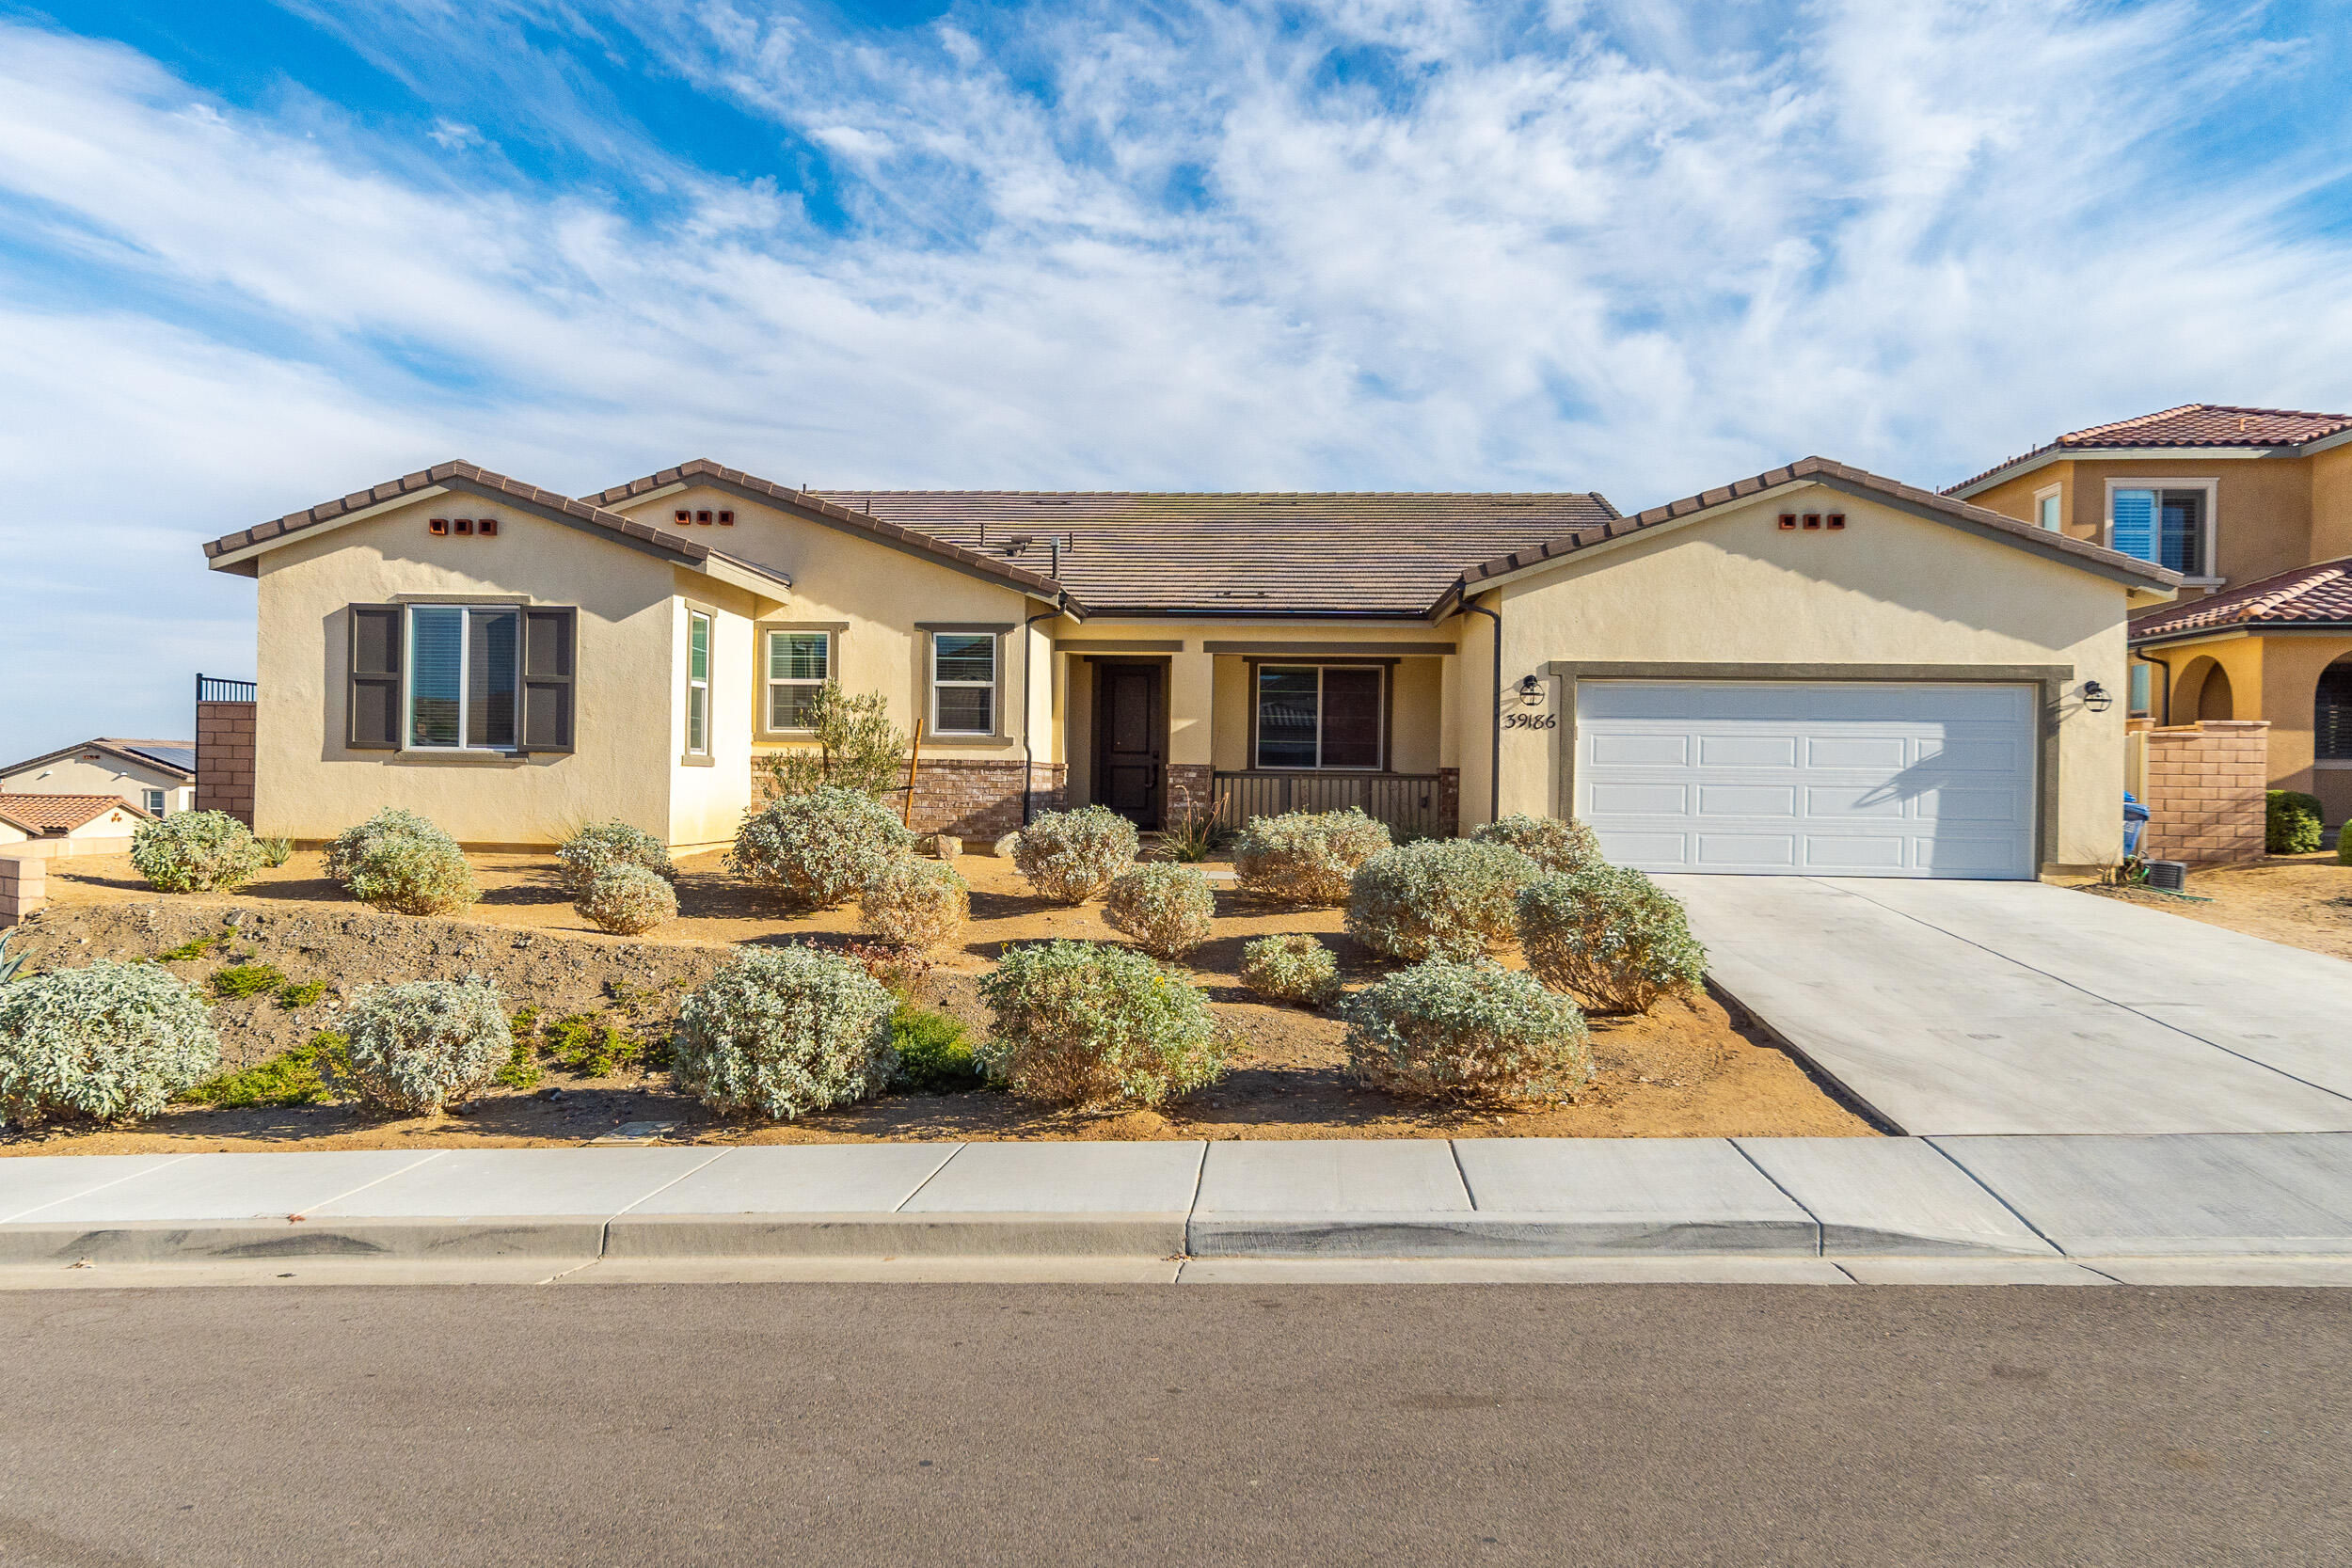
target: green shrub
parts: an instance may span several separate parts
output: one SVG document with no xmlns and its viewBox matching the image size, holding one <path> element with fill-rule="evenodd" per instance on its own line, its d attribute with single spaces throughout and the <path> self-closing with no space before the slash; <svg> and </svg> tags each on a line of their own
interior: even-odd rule
<svg viewBox="0 0 2352 1568">
<path fill-rule="evenodd" d="M 1073 810 L 1041 815 L 1017 835 L 1012 856 L 1016 869 L 1042 897 L 1060 904 L 1077 905 L 1104 892 L 1115 878 L 1136 862 L 1140 843 L 1133 824 L 1104 806 L 1092 805 Z"/>
<path fill-rule="evenodd" d="M 498 1086 L 518 1090 L 527 1090 L 536 1086 L 544 1075 L 537 1059 L 538 1012 L 536 1008 L 526 1007 L 516 1011 L 509 1021 L 510 1050 L 506 1061 L 494 1075 L 493 1081 Z"/>
<path fill-rule="evenodd" d="M 888 697 L 878 691 L 851 696 L 834 680 L 820 686 L 803 718 L 814 744 L 760 753 L 755 762 L 764 799 L 777 799 L 832 786 L 849 789 L 880 800 L 901 787 L 906 774 L 907 736 L 890 721 Z"/>
<path fill-rule="evenodd" d="M 333 1081 L 337 1074 L 348 1078 L 347 1037 L 339 1032 L 322 1030 L 306 1042 L 254 1066 L 204 1080 L 177 1097 L 183 1101 L 222 1109 L 290 1106 L 328 1101 L 335 1098 Z"/>
<path fill-rule="evenodd" d="M 134 834 L 130 857 L 134 867 L 158 891 L 173 893 L 236 889 L 251 879 L 264 865 L 264 853 L 244 822 L 216 810 L 182 813 L 140 823 Z"/>
<path fill-rule="evenodd" d="M 1269 935 L 1250 941 L 1244 946 L 1240 975 L 1243 984 L 1254 992 L 1270 1000 L 1295 1003 L 1312 1007 L 1323 1007 L 1339 995 L 1341 989 L 1336 958 L 1330 948 L 1311 935 Z"/>
<path fill-rule="evenodd" d="M 368 848 L 380 838 L 404 837 L 455 843 L 440 828 L 421 816 L 401 808 L 385 808 L 364 822 L 342 832 L 327 844 L 323 860 L 325 875 L 334 881 L 348 883 Z"/>
<path fill-rule="evenodd" d="M 955 943 L 964 930 L 969 915 L 969 888 L 963 878 L 949 863 L 903 856 L 887 863 L 859 893 L 862 928 L 881 940 L 921 952 Z"/>
<path fill-rule="evenodd" d="M 1013 949 L 979 987 L 995 1018 L 993 1036 L 977 1053 L 987 1071 L 1021 1098 L 1076 1107 L 1134 1103 L 1150 1105 L 1216 1080 L 1224 1073 L 1230 1047 L 1215 1022 L 1205 992 L 1136 950 L 1100 943 L 1056 941 Z"/>
<path fill-rule="evenodd" d="M 1570 1097 L 1588 1081 L 1592 1069 L 1587 1025 L 1575 1006 L 1527 975 L 1481 959 L 1467 964 L 1434 958 L 1386 977 L 1352 996 L 1346 1007 L 1350 1071 L 1360 1083 L 1399 1095 L 1475 1103 L 1548 1103 Z"/>
<path fill-rule="evenodd" d="M 1518 937 L 1530 969 L 1547 987 L 1576 993 L 1595 1011 L 1610 1013 L 1648 1012 L 1662 996 L 1696 990 L 1706 973 L 1706 952 L 1690 931 L 1683 906 L 1641 872 L 1603 864 L 1577 873 L 1549 878 L 1527 888 L 1518 900 Z"/>
<path fill-rule="evenodd" d="M 1114 929 L 1134 939 L 1144 951 L 1165 960 L 1179 959 L 1209 939 L 1213 927 L 1216 902 L 1206 877 L 1195 865 L 1165 862 L 1139 863 L 1120 874 L 1109 886 L 1105 921 Z"/>
<path fill-rule="evenodd" d="M 2315 796 L 2297 791 L 2271 790 L 2265 796 L 2265 853 L 2289 855 L 2312 853 L 2322 847 L 2324 826 L 2324 805 Z"/>
<path fill-rule="evenodd" d="M 1585 824 L 1579 820 L 1534 816 L 1521 814 L 1504 816 L 1477 828 L 1471 835 L 1473 842 L 1500 845 L 1527 856 L 1546 875 L 1568 873 L 1605 863 L 1596 833 Z"/>
<path fill-rule="evenodd" d="M 886 1085 L 898 1067 L 890 1022 L 897 1005 L 889 993 L 857 964 L 810 946 L 797 945 L 778 949 L 740 950 L 681 1004 L 673 1041 L 674 1075 L 678 1086 L 716 1111 L 787 1119 L 870 1097 Z"/>
<path fill-rule="evenodd" d="M 294 842 L 282 836 L 256 840 L 262 865 L 274 869 L 283 867 L 289 861 L 294 851 Z"/>
<path fill-rule="evenodd" d="M 289 981 L 279 988 L 276 995 L 277 1004 L 282 1010 L 293 1011 L 313 1005 L 323 998 L 328 989 L 326 982 L 318 980 L 297 983 Z"/>
<path fill-rule="evenodd" d="M 98 960 L 85 967 L 21 975 L 0 990 L 0 1114 L 14 1127 L 72 1118 L 108 1120 L 153 1116 L 177 1094 L 208 1077 L 218 1067 L 218 1044 L 208 1008 L 196 988 L 151 964 Z"/>
<path fill-rule="evenodd" d="M 215 997 L 220 1000 L 237 1000 L 266 992 L 276 992 L 288 984 L 287 977 L 278 970 L 269 964 L 248 961 L 224 967 L 215 972 L 208 982 Z"/>
<path fill-rule="evenodd" d="M 1378 955 L 1411 962 L 1435 958 L 1466 961 L 1485 956 L 1492 945 L 1511 940 L 1515 927 L 1515 901 L 1519 891 L 1539 877 L 1538 868 L 1525 855 L 1501 845 L 1434 838 L 1394 847 L 1373 858 L 1357 872 L 1346 915 L 1346 930 Z"/>
<path fill-rule="evenodd" d="M 1365 863 L 1392 846 L 1388 827 L 1355 809 L 1325 813 L 1295 813 L 1249 819 L 1236 842 L 1234 862 L 1238 883 L 1245 892 L 1296 905 L 1332 907 L 1347 903 L 1355 872 Z"/>
<path fill-rule="evenodd" d="M 901 1004 L 891 1017 L 891 1037 L 898 1061 L 891 1085 L 919 1092 L 943 1093 L 979 1088 L 987 1081 L 961 1022 L 950 1015 Z"/>
<path fill-rule="evenodd" d="M 179 946 L 155 955 L 157 962 L 190 961 L 201 958 L 229 945 L 237 934 L 234 927 L 223 927 L 219 931 L 196 938 Z"/>
<path fill-rule="evenodd" d="M 412 1116 L 435 1114 L 466 1101 L 489 1085 L 511 1054 L 512 1037 L 502 998 L 495 988 L 477 979 L 459 982 L 426 980 L 362 990 L 344 1019 L 349 1081 L 356 1098 L 380 1110 Z"/>
<path fill-rule="evenodd" d="M 676 880 L 677 872 L 665 847 L 653 834 L 618 819 L 610 819 L 586 826 L 567 838 L 556 850 L 560 879 L 576 900 L 590 892 L 599 872 L 610 865 L 624 864 L 639 867 L 671 884 Z"/>
<path fill-rule="evenodd" d="M 574 902 L 577 911 L 602 930 L 614 934 L 634 935 L 651 930 L 675 917 L 677 907 L 672 885 L 656 872 L 636 863 L 615 862 L 599 866 Z"/>
<path fill-rule="evenodd" d="M 834 908 L 851 897 L 894 861 L 909 854 L 914 838 L 895 815 L 866 794 L 832 785 L 778 798 L 746 816 L 729 857 L 729 868 L 748 880 L 773 889 L 793 905 L 807 909 Z"/>
</svg>

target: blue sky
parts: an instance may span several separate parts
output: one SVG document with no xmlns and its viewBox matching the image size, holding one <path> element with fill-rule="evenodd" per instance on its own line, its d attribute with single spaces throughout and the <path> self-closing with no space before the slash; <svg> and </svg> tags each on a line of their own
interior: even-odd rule
<svg viewBox="0 0 2352 1568">
<path fill-rule="evenodd" d="M 772 3 L 768 0 L 227 0 L 0 7 L 0 528 L 11 591 L 0 626 L 0 762 L 96 734 L 185 735 L 191 673 L 252 673 L 251 582 L 204 572 L 200 541 L 453 455 L 577 493 L 696 455 L 814 485 L 1600 489 L 1629 511 L 1815 451 L 1938 486 L 2067 429 L 2193 400 L 2352 410 L 2352 8 L 2339 4 L 2058 4 L 2058 0 L 1335 1 L 1325 5 Z"/>
</svg>

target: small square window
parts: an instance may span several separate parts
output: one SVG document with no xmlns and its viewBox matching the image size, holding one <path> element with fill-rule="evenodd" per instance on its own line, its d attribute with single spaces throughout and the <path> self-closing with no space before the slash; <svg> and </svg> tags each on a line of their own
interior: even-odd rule
<svg viewBox="0 0 2352 1568">
<path fill-rule="evenodd" d="M 445 536 L 450 533 L 450 520 L 445 518 L 434 518 L 429 520 L 428 531 L 431 535 Z"/>
<path fill-rule="evenodd" d="M 478 524 L 479 534 L 485 537 L 497 536 L 499 530 L 499 520 L 495 518 L 482 518 Z"/>
<path fill-rule="evenodd" d="M 453 528 L 454 532 L 459 535 L 472 535 L 475 520 L 469 518 L 458 518 L 453 520 Z"/>
<path fill-rule="evenodd" d="M 713 513 L 707 509 L 697 511 L 695 522 L 700 525 L 710 525 L 713 521 Z"/>
<path fill-rule="evenodd" d="M 722 510 L 717 515 L 717 521 L 720 526 L 733 526 L 735 519 L 731 510 Z"/>
<path fill-rule="evenodd" d="M 679 526 L 690 526 L 692 522 L 691 511 L 681 509 L 674 511 L 674 522 Z"/>
</svg>

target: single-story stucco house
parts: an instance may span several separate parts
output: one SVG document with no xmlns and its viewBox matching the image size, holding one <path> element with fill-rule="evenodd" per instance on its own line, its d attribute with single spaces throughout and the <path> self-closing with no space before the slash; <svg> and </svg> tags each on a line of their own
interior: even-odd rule
<svg viewBox="0 0 2352 1568">
<path fill-rule="evenodd" d="M 425 813 L 469 845 L 547 845 L 592 818 L 624 817 L 682 851 L 727 843 L 755 793 L 754 755 L 805 741 L 797 725 L 818 682 L 885 693 L 901 724 L 922 730 L 914 824 L 986 838 L 1049 808 L 1100 801 L 1152 828 L 1178 812 L 1214 809 L 1229 821 L 1280 808 L 1359 804 L 1406 832 L 1453 833 L 1516 811 L 1583 817 L 1617 861 L 1657 870 L 2020 878 L 2118 858 L 2128 617 L 2169 598 L 2179 577 L 2160 565 L 1816 457 L 1629 517 L 1594 494 L 1165 494 L 805 491 L 699 460 L 579 499 L 451 462 L 211 542 L 210 566 L 259 579 L 254 824 L 260 833 L 314 842 L 392 804 Z"/>
<path fill-rule="evenodd" d="M 156 819 L 152 815 L 123 800 L 118 794 L 17 793 L 0 794 L 0 852 L 31 856 L 125 853 L 140 823 Z"/>
</svg>

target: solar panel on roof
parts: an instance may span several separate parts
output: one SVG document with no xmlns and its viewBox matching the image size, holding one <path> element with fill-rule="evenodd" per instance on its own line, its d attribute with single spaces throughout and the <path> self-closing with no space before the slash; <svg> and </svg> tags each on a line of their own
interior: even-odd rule
<svg viewBox="0 0 2352 1568">
<path fill-rule="evenodd" d="M 196 754 L 193 748 L 180 747 L 141 746 L 123 748 L 131 753 L 151 759 L 162 765 L 181 771 L 193 772 L 196 767 Z"/>
</svg>

